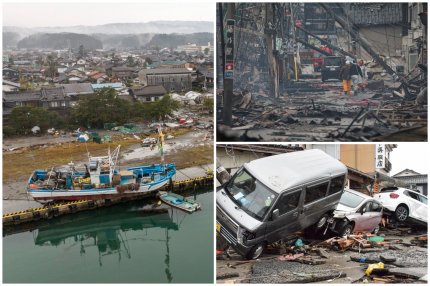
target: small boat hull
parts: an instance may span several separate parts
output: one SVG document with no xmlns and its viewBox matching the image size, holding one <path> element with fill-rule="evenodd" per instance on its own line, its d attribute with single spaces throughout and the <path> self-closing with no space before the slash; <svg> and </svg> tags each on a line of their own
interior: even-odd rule
<svg viewBox="0 0 430 286">
<path fill-rule="evenodd" d="M 179 195 L 172 193 L 162 192 L 158 192 L 158 196 L 161 201 L 167 205 L 177 208 L 186 212 L 191 213 L 201 209 L 200 204 L 197 203 L 193 201 L 187 199 Z"/>
</svg>

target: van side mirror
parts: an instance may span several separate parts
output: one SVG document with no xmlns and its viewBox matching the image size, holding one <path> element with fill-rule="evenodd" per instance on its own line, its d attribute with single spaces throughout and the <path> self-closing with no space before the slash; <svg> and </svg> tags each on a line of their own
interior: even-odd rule
<svg viewBox="0 0 430 286">
<path fill-rule="evenodd" d="M 279 209 L 276 209 L 272 211 L 272 215 L 271 219 L 274 220 L 276 220 L 279 216 Z"/>
<path fill-rule="evenodd" d="M 362 216 L 365 212 L 366 210 L 366 207 L 363 207 L 360 212 Z"/>
</svg>

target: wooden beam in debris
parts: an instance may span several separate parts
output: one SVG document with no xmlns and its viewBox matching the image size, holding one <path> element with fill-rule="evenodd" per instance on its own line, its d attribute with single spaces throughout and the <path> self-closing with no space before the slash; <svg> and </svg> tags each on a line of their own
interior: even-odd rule
<svg viewBox="0 0 430 286">
<path fill-rule="evenodd" d="M 302 27 L 296 25 L 296 28 L 313 37 L 318 40 L 323 44 L 326 45 L 334 50 L 335 50 L 342 54 L 343 55 L 348 56 L 354 58 L 356 58 L 356 56 L 342 49 L 337 46 L 333 45 L 329 42 L 323 39 L 311 32 L 307 30 Z M 315 46 L 314 48 L 316 48 Z"/>
</svg>

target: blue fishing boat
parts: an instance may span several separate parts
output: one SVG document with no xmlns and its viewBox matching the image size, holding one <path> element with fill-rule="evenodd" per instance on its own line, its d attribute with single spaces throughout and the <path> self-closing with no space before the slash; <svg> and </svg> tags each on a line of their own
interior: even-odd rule
<svg viewBox="0 0 430 286">
<path fill-rule="evenodd" d="M 116 168 L 120 147 L 119 145 L 111 154 L 110 149 L 107 156 L 99 156 L 97 157 L 88 155 L 88 162 L 83 170 L 77 170 L 73 162 L 69 163 L 65 169 L 57 168 L 53 168 L 50 170 L 34 170 L 28 181 L 27 188 L 27 192 L 34 200 L 42 202 L 69 200 L 79 200 L 83 199 L 88 200 L 107 199 L 120 197 L 135 196 L 158 190 L 170 182 L 172 177 L 176 174 L 176 167 L 174 163 L 132 167 L 122 170 Z"/>
</svg>

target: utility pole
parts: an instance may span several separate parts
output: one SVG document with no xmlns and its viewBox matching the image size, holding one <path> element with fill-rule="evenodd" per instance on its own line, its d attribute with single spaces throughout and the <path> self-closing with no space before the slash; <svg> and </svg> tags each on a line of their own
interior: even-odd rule
<svg viewBox="0 0 430 286">
<path fill-rule="evenodd" d="M 274 13 L 272 4 L 266 3 L 265 6 L 265 16 L 264 14 L 265 21 L 264 36 L 266 43 L 267 51 L 267 55 L 269 75 L 269 88 L 270 96 L 277 98 L 279 97 L 279 72 L 278 63 L 274 55 L 276 37 L 276 33 L 274 25 L 274 16 L 273 18 Z"/>
<path fill-rule="evenodd" d="M 295 23 L 294 12 L 293 3 L 289 3 L 290 7 L 291 15 L 291 26 L 294 39 L 297 44 L 298 39 L 296 31 L 296 27 Z M 296 51 L 295 49 L 296 54 L 294 56 L 294 64 L 295 80 L 298 81 L 298 65 L 301 64 L 297 61 L 299 61 L 299 56 L 298 45 L 296 45 Z"/>
<path fill-rule="evenodd" d="M 228 126 L 232 126 L 232 108 L 233 86 L 234 62 L 234 34 L 235 22 L 234 18 L 235 10 L 235 3 L 226 3 L 227 8 L 226 15 L 226 38 L 224 50 L 224 82 L 223 105 L 223 123 Z M 224 38 L 224 33 L 222 29 L 221 37 Z M 224 23 L 222 21 L 222 26 Z"/>
</svg>

